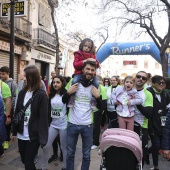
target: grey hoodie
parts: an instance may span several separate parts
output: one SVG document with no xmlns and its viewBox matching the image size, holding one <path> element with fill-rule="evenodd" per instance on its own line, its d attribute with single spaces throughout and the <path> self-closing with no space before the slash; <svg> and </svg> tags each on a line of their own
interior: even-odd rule
<svg viewBox="0 0 170 170">
<path fill-rule="evenodd" d="M 12 78 L 8 78 L 10 79 L 8 80 L 4 83 L 8 84 L 9 87 L 11 91 L 11 95 L 12 97 L 11 98 L 12 102 L 12 106 L 14 109 L 16 97 L 17 88 L 17 84 Z"/>
</svg>

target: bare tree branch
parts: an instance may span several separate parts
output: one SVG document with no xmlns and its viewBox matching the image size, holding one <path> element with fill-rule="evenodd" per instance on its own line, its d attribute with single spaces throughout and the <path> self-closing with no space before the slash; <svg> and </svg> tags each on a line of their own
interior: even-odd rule
<svg viewBox="0 0 170 170">
<path fill-rule="evenodd" d="M 98 48 L 96 52 L 96 54 L 101 47 L 107 40 L 109 36 L 109 34 L 108 27 L 104 28 L 102 28 L 106 31 L 106 35 L 105 37 L 102 33 L 102 36 L 104 40 L 103 41 Z"/>
<path fill-rule="evenodd" d="M 121 12 L 127 12 L 125 13 L 121 17 L 119 14 L 115 17 L 111 17 L 105 20 L 105 22 L 109 22 L 112 20 L 116 20 L 121 24 L 120 33 L 124 28 L 130 24 L 136 25 L 140 25 L 141 28 L 145 29 L 148 34 L 152 39 L 154 41 L 160 52 L 161 61 L 164 68 L 162 66 L 163 75 L 167 77 L 167 71 L 168 65 L 167 60 L 165 57 L 165 52 L 168 47 L 169 47 L 170 39 L 170 4 L 167 0 L 163 0 L 157 1 L 162 3 L 164 5 L 161 5 L 153 1 L 152 1 L 150 5 L 144 6 L 143 4 L 143 8 L 139 6 L 137 7 L 136 8 L 136 4 L 132 3 L 132 1 L 116 0 L 107 0 L 103 8 L 108 10 L 111 9 L 115 6 L 119 4 L 125 8 L 119 8 Z M 163 38 L 157 33 L 154 23 L 154 15 L 158 12 L 166 12 L 168 16 L 168 28 L 167 32 Z M 155 7 L 157 6 L 158 8 Z"/>
</svg>

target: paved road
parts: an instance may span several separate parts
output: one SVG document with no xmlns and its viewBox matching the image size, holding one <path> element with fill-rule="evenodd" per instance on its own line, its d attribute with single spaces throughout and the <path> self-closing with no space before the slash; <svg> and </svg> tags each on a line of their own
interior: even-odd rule
<svg viewBox="0 0 170 170">
<path fill-rule="evenodd" d="M 10 150 L 5 151 L 5 155 L 4 156 L 0 158 L 0 170 L 24 170 L 24 166 L 22 164 L 20 160 L 20 156 L 18 152 L 17 151 L 17 143 L 13 144 L 12 143 L 9 149 Z M 101 162 L 101 157 L 98 155 L 97 150 L 93 150 L 91 153 L 91 161 L 90 170 L 99 170 L 100 160 Z M 81 140 L 79 139 L 77 147 L 76 155 L 75 160 L 75 170 L 80 170 L 81 168 L 81 158 L 82 160 L 81 151 Z M 170 170 L 170 161 L 165 160 L 161 155 L 160 157 L 160 170 Z M 53 162 L 49 164 L 48 170 L 60 170 L 61 168 L 61 162 L 57 160 L 58 161 Z M 40 148 L 39 153 L 40 153 L 39 160 L 36 165 L 37 168 L 40 168 L 42 151 Z M 143 169 L 144 170 L 148 170 L 153 166 L 151 165 L 145 165 Z M 151 157 L 150 158 L 150 162 L 152 162 Z"/>
</svg>

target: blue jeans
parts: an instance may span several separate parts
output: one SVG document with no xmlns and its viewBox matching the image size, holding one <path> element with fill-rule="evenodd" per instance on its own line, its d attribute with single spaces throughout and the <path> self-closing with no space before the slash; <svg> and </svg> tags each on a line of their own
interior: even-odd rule
<svg viewBox="0 0 170 170">
<path fill-rule="evenodd" d="M 72 85 L 80 82 L 80 80 L 82 76 L 82 74 L 75 74 L 73 80 L 72 81 Z M 99 83 L 97 77 L 95 76 L 94 75 L 92 83 L 94 87 L 95 86 L 97 89 L 99 87 Z"/>
<path fill-rule="evenodd" d="M 79 134 L 81 134 L 82 140 L 82 148 L 83 156 L 81 170 L 89 170 L 90 162 L 90 157 L 91 149 L 93 138 L 93 125 L 77 125 L 70 123 L 68 123 L 67 134 L 67 163 L 66 170 L 74 170 L 74 162 L 76 147 L 78 139 Z"/>
</svg>

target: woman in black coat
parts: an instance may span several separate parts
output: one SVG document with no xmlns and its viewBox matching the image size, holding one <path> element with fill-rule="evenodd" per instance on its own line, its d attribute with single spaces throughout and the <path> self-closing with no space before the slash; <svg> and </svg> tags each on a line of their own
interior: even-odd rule
<svg viewBox="0 0 170 170">
<path fill-rule="evenodd" d="M 21 122 L 17 126 L 13 124 L 12 123 L 13 128 L 12 133 L 12 140 L 16 141 L 16 135 L 18 139 L 19 153 L 20 151 L 21 160 L 24 165 L 26 170 L 36 170 L 36 168 L 34 164 L 34 159 L 38 151 L 40 145 L 42 148 L 46 145 L 48 138 L 48 100 L 46 94 L 43 90 L 39 89 L 41 88 L 41 83 L 40 74 L 38 68 L 34 65 L 28 65 L 24 70 L 24 78 L 26 82 L 26 85 L 23 90 L 20 91 L 18 97 L 16 108 L 14 116 L 21 111 L 29 100 L 30 99 L 31 99 L 34 95 L 33 100 L 26 110 L 22 117 Z"/>
</svg>

